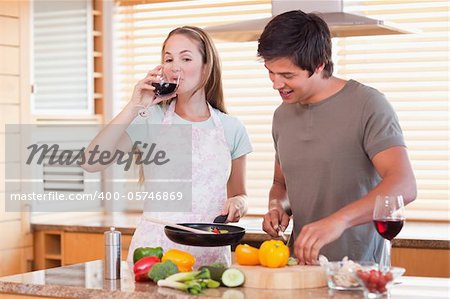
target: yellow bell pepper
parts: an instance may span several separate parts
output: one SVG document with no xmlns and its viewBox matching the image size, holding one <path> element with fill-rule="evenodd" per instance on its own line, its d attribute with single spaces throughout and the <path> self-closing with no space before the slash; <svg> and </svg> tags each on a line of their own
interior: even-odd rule
<svg viewBox="0 0 450 299">
<path fill-rule="evenodd" d="M 168 260 L 172 261 L 178 268 L 180 272 L 189 272 L 193 270 L 193 266 L 195 263 L 195 257 L 192 255 L 186 252 L 176 249 L 171 249 L 167 251 L 166 251 L 163 256 L 161 260 L 163 262 L 167 261 Z"/>
<path fill-rule="evenodd" d="M 267 267 L 272 268 L 284 267 L 288 262 L 289 256 L 290 254 L 289 249 L 282 241 L 278 240 L 270 240 L 263 242 L 259 249 L 259 260 L 262 265 Z"/>
<path fill-rule="evenodd" d="M 246 244 L 240 244 L 236 247 L 235 252 L 235 257 L 238 264 L 243 265 L 258 265 L 260 264 L 259 259 L 259 249 L 248 245 Z"/>
</svg>

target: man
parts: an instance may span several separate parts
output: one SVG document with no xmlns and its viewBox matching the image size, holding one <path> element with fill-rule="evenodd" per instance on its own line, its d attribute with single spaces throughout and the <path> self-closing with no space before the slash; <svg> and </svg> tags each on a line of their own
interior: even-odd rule
<svg viewBox="0 0 450 299">
<path fill-rule="evenodd" d="M 269 196 L 269 211 L 264 217 L 263 228 L 270 236 L 275 236 L 288 225 L 290 218 L 283 209 L 283 201 L 288 199 L 291 206 L 293 221 L 294 252 L 301 264 L 316 264 L 319 253 L 331 260 L 339 260 L 346 256 L 353 260 L 379 261 L 383 244 L 372 223 L 372 214 L 376 195 L 402 195 L 406 205 L 416 198 L 416 184 L 397 117 L 381 92 L 352 80 L 346 81 L 332 75 L 333 69 L 330 32 L 325 22 L 317 16 L 299 11 L 290 11 L 275 17 L 266 27 L 259 40 L 258 54 L 264 61 L 274 88 L 279 91 L 282 101 L 274 114 L 272 131 L 276 152 L 273 184 Z"/>
</svg>

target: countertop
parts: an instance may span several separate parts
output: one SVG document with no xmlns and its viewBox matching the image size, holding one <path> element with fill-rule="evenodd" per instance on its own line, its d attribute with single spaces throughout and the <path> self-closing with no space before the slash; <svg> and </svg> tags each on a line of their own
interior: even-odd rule
<svg viewBox="0 0 450 299">
<path fill-rule="evenodd" d="M 74 232 L 102 233 L 113 226 L 124 234 L 132 235 L 140 218 L 140 213 L 110 213 L 98 215 L 57 218 L 51 216 L 37 220 L 32 220 L 32 229 L 37 230 L 60 230 Z M 445 249 L 450 249 L 450 224 L 442 222 L 428 223 L 430 222 L 418 222 L 406 221 L 405 225 L 400 233 L 393 241 L 393 247 L 414 248 Z M 238 223 L 232 224 L 246 228 L 246 234 L 241 242 L 262 242 L 271 238 L 261 229 L 262 217 L 255 217 L 249 216 L 244 218 Z M 288 236 L 291 231 L 291 224 L 286 231 Z"/>
<path fill-rule="evenodd" d="M 126 262 L 122 262 L 122 276 L 120 280 L 103 280 L 103 261 L 93 261 L 85 263 L 9 276 L 0 278 L 0 298 L 19 294 L 24 295 L 70 298 L 96 299 L 101 298 L 125 298 L 129 299 L 150 298 L 197 298 L 200 296 L 192 296 L 180 291 L 158 287 L 152 283 L 135 283 Z M 277 290 L 242 288 L 221 288 L 215 289 L 209 289 L 200 297 L 211 298 L 261 298 L 278 298 L 282 299 L 293 298 L 333 298 L 338 299 L 355 298 L 363 298 L 363 293 L 359 291 L 331 291 L 327 287 L 310 289 L 286 290 Z M 401 298 L 449 298 L 450 278 L 401 277 L 396 281 L 401 284 L 394 285 L 390 292 L 390 299 Z"/>
</svg>

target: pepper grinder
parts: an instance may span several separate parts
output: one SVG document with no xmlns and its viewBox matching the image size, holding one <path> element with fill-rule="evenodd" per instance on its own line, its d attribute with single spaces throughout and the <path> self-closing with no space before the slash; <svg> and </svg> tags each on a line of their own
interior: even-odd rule
<svg viewBox="0 0 450 299">
<path fill-rule="evenodd" d="M 121 263 L 121 233 L 115 230 L 115 227 L 111 227 L 110 230 L 104 233 L 105 245 L 104 275 L 104 278 L 109 280 L 120 279 Z"/>
</svg>

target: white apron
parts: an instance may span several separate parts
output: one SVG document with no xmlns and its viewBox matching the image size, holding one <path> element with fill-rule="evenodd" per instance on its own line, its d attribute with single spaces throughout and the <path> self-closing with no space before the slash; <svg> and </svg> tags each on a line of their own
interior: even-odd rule
<svg viewBox="0 0 450 299">
<path fill-rule="evenodd" d="M 209 110 L 214 123 L 214 128 L 200 128 L 192 127 L 192 212 L 145 212 L 149 217 L 161 219 L 178 223 L 186 222 L 190 223 L 195 222 L 212 223 L 214 218 L 219 215 L 227 198 L 227 184 L 231 169 L 231 156 L 229 147 L 225 138 L 223 126 L 218 116 L 208 103 Z M 188 246 L 175 243 L 169 240 L 164 233 L 164 226 L 151 222 L 146 221 L 141 218 L 131 241 L 127 260 L 132 266 L 134 249 L 140 247 L 153 247 L 160 246 L 166 251 L 172 248 L 176 248 L 190 253 L 196 257 L 195 267 L 221 261 L 227 265 L 231 264 L 231 246 L 217 247 L 206 247 Z M 175 114 L 175 101 L 172 101 L 164 117 L 163 124 L 170 125 Z"/>
</svg>

